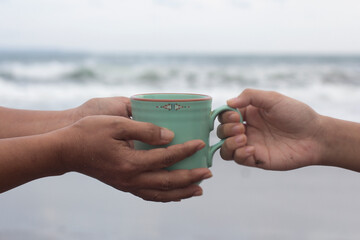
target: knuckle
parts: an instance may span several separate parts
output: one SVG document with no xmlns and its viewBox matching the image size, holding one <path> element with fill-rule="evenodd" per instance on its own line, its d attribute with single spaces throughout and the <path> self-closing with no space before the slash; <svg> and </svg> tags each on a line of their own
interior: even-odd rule
<svg viewBox="0 0 360 240">
<path fill-rule="evenodd" d="M 120 117 L 112 117 L 109 119 L 109 123 L 108 128 L 115 132 L 116 132 L 117 139 L 127 139 L 129 136 L 131 131 L 131 127 L 127 121 L 126 123 L 126 118 Z"/>
<path fill-rule="evenodd" d="M 118 128 L 116 131 L 116 136 L 118 136 L 117 140 L 118 138 L 118 140 L 123 139 L 127 139 L 127 137 L 128 133 L 126 128 Z"/>
<path fill-rule="evenodd" d="M 121 172 L 125 174 L 128 174 L 136 171 L 136 167 L 131 162 L 127 161 L 123 163 L 121 167 Z"/>
<path fill-rule="evenodd" d="M 163 156 L 162 163 L 164 166 L 165 167 L 172 165 L 177 160 L 177 156 L 176 152 L 166 152 Z"/>
<path fill-rule="evenodd" d="M 165 190 L 169 190 L 173 188 L 173 183 L 168 176 L 166 176 L 162 179 L 161 184 L 161 189 L 167 191 Z"/>
<path fill-rule="evenodd" d="M 191 184 L 194 182 L 198 182 L 199 180 L 199 176 L 194 174 L 192 170 L 187 170 L 184 174 L 183 176 L 184 182 L 183 186 Z"/>
<path fill-rule="evenodd" d="M 252 93 L 253 89 L 247 88 L 241 93 L 245 95 L 250 95 Z"/>
</svg>

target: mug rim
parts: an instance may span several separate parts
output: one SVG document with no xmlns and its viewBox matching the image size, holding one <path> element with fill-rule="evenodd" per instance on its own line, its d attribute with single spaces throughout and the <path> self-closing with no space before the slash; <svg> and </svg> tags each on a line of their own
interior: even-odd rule
<svg viewBox="0 0 360 240">
<path fill-rule="evenodd" d="M 207 101 L 212 99 L 212 97 L 208 95 L 204 94 L 190 93 L 147 93 L 143 94 L 136 94 L 130 97 L 130 99 L 138 101 L 155 102 L 184 102 L 203 101 Z M 179 99 L 155 99 L 139 97 L 140 96 L 148 96 L 151 95 L 183 95 L 196 96 L 200 96 L 203 98 L 197 98 Z"/>
</svg>

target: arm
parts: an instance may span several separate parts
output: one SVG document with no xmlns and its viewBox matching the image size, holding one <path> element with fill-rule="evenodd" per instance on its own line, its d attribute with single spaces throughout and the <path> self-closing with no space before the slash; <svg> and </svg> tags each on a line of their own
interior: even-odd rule
<svg viewBox="0 0 360 240">
<path fill-rule="evenodd" d="M 26 136 L 44 133 L 72 124 L 77 118 L 74 109 L 72 109 L 61 111 L 42 111 L 28 110 L 12 109 L 0 107 L 0 138 L 8 138 L 22 136 Z"/>
<path fill-rule="evenodd" d="M 353 122 L 336 119 L 324 116 L 321 116 L 321 127 L 322 131 L 319 137 L 319 141 L 322 147 L 321 156 L 319 160 L 319 164 L 323 165 L 340 167 L 355 171 L 360 172 L 360 124 Z"/>
<path fill-rule="evenodd" d="M 174 136 L 172 132 L 148 123 L 137 122 L 123 117 L 107 116 L 90 116 L 82 119 L 74 124 L 64 128 L 44 134 L 0 140 L 0 193 L 35 179 L 48 176 L 60 175 L 68 172 L 75 171 L 97 179 L 122 191 L 129 192 L 146 200 L 167 202 L 168 201 L 178 201 L 184 198 L 202 195 L 202 189 L 196 183 L 211 176 L 211 172 L 205 168 L 201 169 L 168 171 L 162 169 L 193 154 L 204 147 L 204 143 L 199 140 L 190 141 L 183 144 L 146 151 L 139 151 L 132 148 L 132 140 L 138 140 L 157 145 L 168 144 Z"/>
<path fill-rule="evenodd" d="M 0 139 L 0 193 L 30 181 L 43 177 L 60 175 L 65 173 L 64 168 L 59 158 L 61 145 L 54 135 L 48 134 L 41 135 L 37 135 L 28 137 L 22 137 L 7 139 Z"/>
<path fill-rule="evenodd" d="M 311 165 L 317 165 L 336 166 L 360 172 L 360 124 L 336 119 L 320 115 L 304 103 L 274 92 L 247 89 L 238 97 L 228 101 L 229 106 L 236 107 L 240 109 L 244 116 L 246 123 L 241 132 L 236 132 L 223 124 L 219 129 L 219 134 L 224 137 L 229 137 L 226 141 L 221 150 L 221 154 L 223 158 L 228 160 L 233 159 L 240 164 L 272 170 L 288 170 Z M 227 113 L 222 116 L 223 123 L 231 122 L 230 118 L 232 113 Z M 236 140 L 242 137 L 243 141 L 239 144 Z"/>
<path fill-rule="evenodd" d="M 131 114 L 130 102 L 128 98 L 122 97 L 113 97 L 111 98 L 97 98 L 91 99 L 80 106 L 75 108 L 61 111 L 40 111 L 28 110 L 12 109 L 0 107 L 0 139 L 13 137 L 34 135 L 48 132 L 70 125 L 84 117 L 94 115 L 112 115 L 129 117 Z"/>
</svg>

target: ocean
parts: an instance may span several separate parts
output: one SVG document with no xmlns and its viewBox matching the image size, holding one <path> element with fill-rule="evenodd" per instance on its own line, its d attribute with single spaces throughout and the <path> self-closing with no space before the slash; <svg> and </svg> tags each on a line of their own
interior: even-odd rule
<svg viewBox="0 0 360 240">
<path fill-rule="evenodd" d="M 231 162 L 224 162 L 217 152 L 214 157 L 213 178 L 202 183 L 205 195 L 175 203 L 151 203 L 114 189 L 94 179 L 75 173 L 69 173 L 62 176 L 40 179 L 11 190 L 0 195 L 0 240 L 38 239 L 127 239 L 132 240 L 145 239 L 202 240 L 275 239 L 317 239 L 360 239 L 359 219 L 360 211 L 360 174 L 352 171 L 330 167 L 315 166 L 284 172 L 269 171 L 241 166 Z M 103 54 L 50 51 L 0 51 L 0 105 L 13 108 L 47 110 L 60 110 L 75 107 L 93 97 L 128 96 L 139 93 L 162 92 L 186 92 L 207 94 L 213 96 L 213 108 L 223 105 L 227 99 L 234 97 L 247 88 L 277 91 L 304 102 L 321 114 L 343 119 L 360 122 L 360 56 L 320 55 L 252 55 L 210 54 L 169 54 L 141 53 Z M 212 133 L 211 141 L 216 142 L 216 135 Z"/>
</svg>

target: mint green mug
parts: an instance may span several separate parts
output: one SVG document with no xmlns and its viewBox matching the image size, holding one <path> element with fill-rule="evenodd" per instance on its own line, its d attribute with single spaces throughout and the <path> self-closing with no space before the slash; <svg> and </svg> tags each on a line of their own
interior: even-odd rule
<svg viewBox="0 0 360 240">
<path fill-rule="evenodd" d="M 214 128 L 214 121 L 219 114 L 225 111 L 235 111 L 239 113 L 242 121 L 241 113 L 238 110 L 225 105 L 216 109 L 211 111 L 212 98 L 206 95 L 198 94 L 166 93 L 158 94 L 138 94 L 131 97 L 132 116 L 135 121 L 149 122 L 159 126 L 167 128 L 174 132 L 175 136 L 170 144 L 161 146 L 155 146 L 136 141 L 134 143 L 136 149 L 148 150 L 160 147 L 166 147 L 170 145 L 180 144 L 190 140 L 199 139 L 203 140 L 206 145 L 203 149 L 191 156 L 167 168 L 168 170 L 183 169 L 203 168 L 212 166 L 212 161 L 215 151 L 221 147 L 225 140 L 224 139 L 211 146 L 209 144 L 209 134 Z"/>
</svg>

